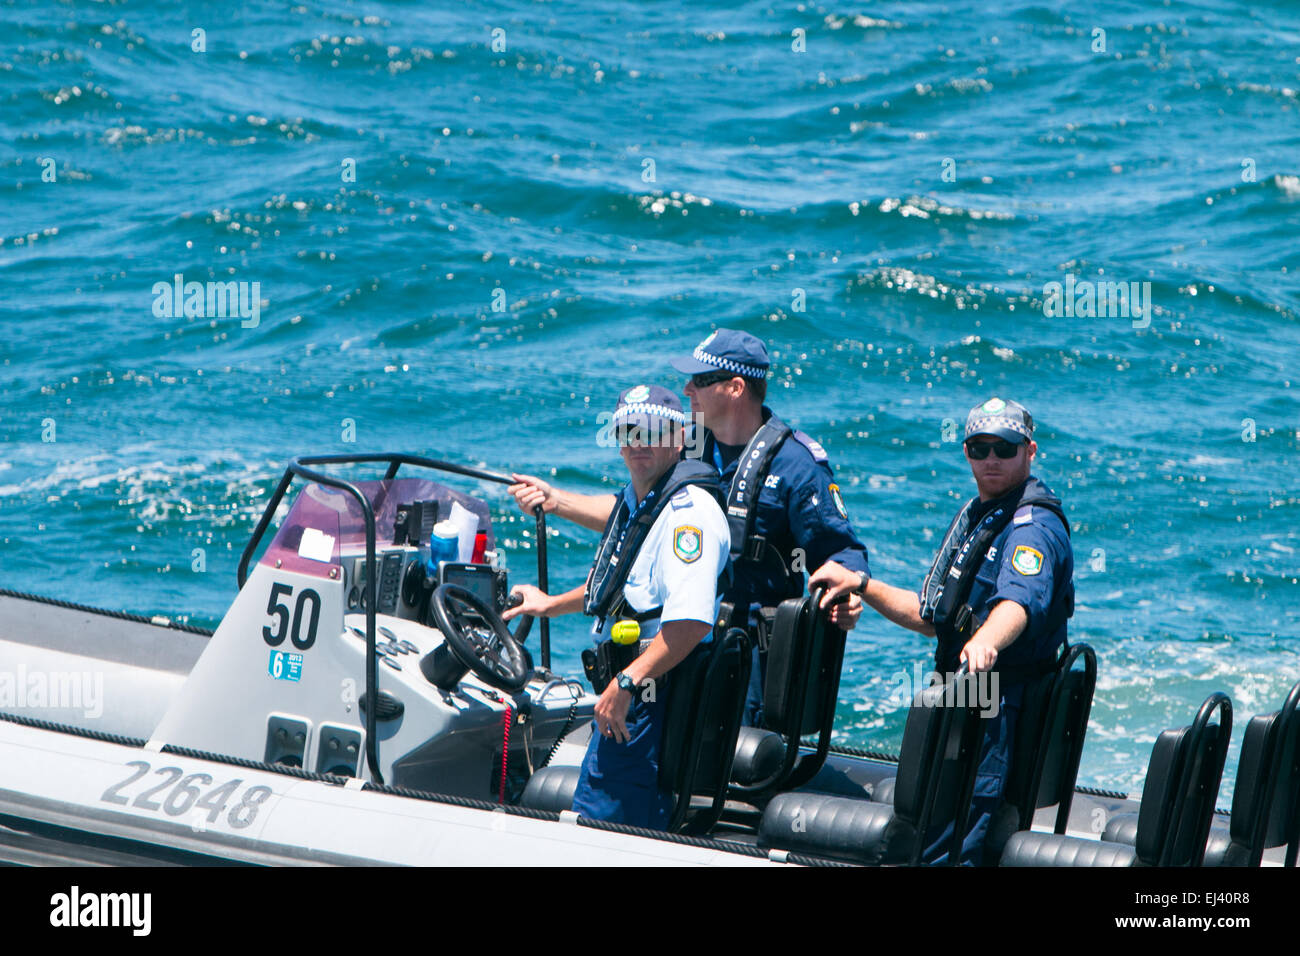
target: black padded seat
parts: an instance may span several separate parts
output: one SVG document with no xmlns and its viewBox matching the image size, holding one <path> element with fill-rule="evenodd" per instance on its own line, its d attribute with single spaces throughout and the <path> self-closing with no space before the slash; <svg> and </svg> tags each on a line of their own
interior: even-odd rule
<svg viewBox="0 0 1300 956">
<path fill-rule="evenodd" d="M 674 808 L 667 828 L 676 831 L 708 830 L 719 816 L 737 747 L 735 742 L 749 678 L 750 644 L 744 632 L 734 628 L 722 637 L 697 649 L 675 668 L 670 700 L 665 717 L 660 755 L 660 786 L 674 794 Z M 570 810 L 582 770 L 577 766 L 547 766 L 531 775 L 518 804 L 533 809 L 557 812 Z M 771 759 L 762 739 L 753 740 L 753 760 Z M 693 808 L 692 797 L 703 795 L 714 797 L 707 807 Z"/>
<path fill-rule="evenodd" d="M 1022 831 L 1008 839 L 1000 861 L 1006 866 L 1200 866 L 1203 856 L 1231 729 L 1231 703 L 1225 695 L 1216 692 L 1203 703 L 1191 726 L 1162 732 L 1154 744 L 1149 762 L 1132 844 Z M 1217 713 L 1218 723 L 1209 723 Z"/>
<path fill-rule="evenodd" d="M 1063 837 L 1057 834 L 1028 831 L 1020 831 L 1011 836 L 1004 849 L 1000 865 L 1008 867 L 1131 867 L 1139 865 L 1136 849 L 1130 845 L 1075 838 Z"/>
<path fill-rule="evenodd" d="M 1207 839 L 1203 866 L 1258 866 L 1264 848 L 1287 843 L 1283 813 L 1289 783 L 1276 769 L 1286 764 L 1286 755 L 1278 753 L 1287 744 L 1281 734 L 1281 712 L 1253 717 L 1245 728 L 1230 819 L 1227 826 L 1212 826 Z M 1135 843 L 1138 821 L 1137 814 L 1120 814 L 1109 820 L 1102 836 L 1103 841 L 1130 844 Z"/>
<path fill-rule="evenodd" d="M 1131 846 L 1135 843 L 1139 817 L 1138 813 L 1124 813 L 1112 816 L 1108 821 L 1101 838 L 1103 842 L 1125 844 Z M 1230 828 L 1220 825 L 1211 825 L 1202 866 L 1221 866 L 1231 841 Z"/>
<path fill-rule="evenodd" d="M 1113 842 L 1134 845 L 1136 838 L 1139 814 L 1135 812 L 1114 815 L 1108 819 L 1101 837 L 1104 842 Z"/>
<path fill-rule="evenodd" d="M 732 781 L 741 784 L 751 784 L 770 778 L 779 771 L 786 752 L 785 743 L 780 735 L 772 731 L 756 727 L 742 727 L 739 731 L 731 774 Z"/>
<path fill-rule="evenodd" d="M 953 825 L 953 845 L 947 848 L 950 862 L 955 862 L 965 830 L 982 732 L 971 694 L 959 705 L 953 701 L 952 683 L 965 677 L 964 669 L 947 684 L 924 688 L 914 699 L 906 722 L 892 805 L 861 799 L 817 793 L 786 792 L 774 796 L 764 810 L 758 829 L 758 846 L 806 853 L 868 865 L 919 864 L 925 851 L 949 825 Z"/>
<path fill-rule="evenodd" d="M 576 766 L 549 766 L 540 769 L 531 776 L 519 801 L 520 805 L 532 809 L 557 812 L 570 810 L 580 777 L 580 768 Z"/>
<path fill-rule="evenodd" d="M 824 765 L 829 750 L 846 635 L 816 608 L 824 591 L 817 587 L 809 596 L 784 600 L 777 608 L 767 652 L 766 674 L 763 685 L 763 722 L 781 744 L 780 760 L 763 775 L 754 772 L 761 765 L 756 758 L 741 769 L 752 771 L 746 777 L 733 772 L 729 797 L 761 808 L 773 793 L 795 789 L 809 782 Z M 767 767 L 772 743 L 750 739 L 763 767 Z M 801 738 L 816 736 L 813 753 L 800 753 Z"/>
<path fill-rule="evenodd" d="M 1037 809 L 1053 806 L 1057 808 L 1055 832 L 1064 833 L 1067 825 L 1096 681 L 1096 655 L 1088 644 L 1078 644 L 1068 649 L 1055 670 L 1031 679 L 1024 688 L 1010 772 L 1002 803 L 993 816 L 986 840 L 986 858 L 997 859 L 1012 833 L 1030 829 Z M 872 801 L 888 804 L 893 803 L 895 780 L 886 779 L 877 784 L 871 796 Z"/>
<path fill-rule="evenodd" d="M 895 820 L 893 807 L 869 801 L 811 793 L 784 793 L 773 798 L 763 814 L 758 831 L 758 845 L 783 849 L 869 865 L 907 862 L 906 855 L 897 853 L 902 843 L 887 839 L 889 827 Z"/>
<path fill-rule="evenodd" d="M 1055 832 L 1062 835 L 1066 830 L 1096 682 L 1096 654 L 1088 644 L 1078 644 L 1068 649 L 1055 671 L 1029 680 L 1024 687 L 1009 776 L 1004 791 L 1002 804 L 993 816 L 986 840 L 987 859 L 997 859 L 1012 833 L 1031 829 L 1037 809 L 1056 806 Z"/>
<path fill-rule="evenodd" d="M 705 833 L 721 817 L 733 768 L 749 680 L 752 649 L 747 633 L 738 628 L 729 628 L 723 636 L 699 647 L 673 669 L 659 755 L 659 786 L 673 794 L 674 806 L 666 829 L 674 832 Z M 711 797 L 705 805 L 695 806 L 694 797 Z"/>
</svg>

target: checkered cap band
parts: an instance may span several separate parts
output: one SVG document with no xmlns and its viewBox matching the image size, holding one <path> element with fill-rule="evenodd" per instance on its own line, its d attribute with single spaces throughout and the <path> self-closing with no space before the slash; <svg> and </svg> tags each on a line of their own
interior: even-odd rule
<svg viewBox="0 0 1300 956">
<path fill-rule="evenodd" d="M 692 355 L 695 360 L 718 367 L 744 377 L 756 379 L 766 378 L 767 369 L 762 367 L 744 364 L 722 357 L 714 355 L 697 346 Z"/>
<path fill-rule="evenodd" d="M 1032 429 L 1026 426 L 1023 421 L 1003 415 L 988 415 L 968 421 L 966 429 L 966 437 L 993 432 L 996 429 L 1007 429 L 1021 435 L 1026 439 L 1032 439 Z"/>
<path fill-rule="evenodd" d="M 646 403 L 634 403 L 627 405 L 619 406 L 614 412 L 612 421 L 617 422 L 635 414 L 644 414 L 661 418 L 679 424 L 686 424 L 686 413 L 662 405 Z"/>
</svg>

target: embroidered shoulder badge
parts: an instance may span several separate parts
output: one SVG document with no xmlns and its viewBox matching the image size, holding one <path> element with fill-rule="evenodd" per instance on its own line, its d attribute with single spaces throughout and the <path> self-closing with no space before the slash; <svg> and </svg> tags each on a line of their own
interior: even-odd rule
<svg viewBox="0 0 1300 956">
<path fill-rule="evenodd" d="M 833 483 L 829 485 L 829 490 L 836 509 L 840 517 L 847 520 L 847 512 L 844 504 L 839 486 Z"/>
<path fill-rule="evenodd" d="M 1041 570 L 1043 563 L 1043 557 L 1042 553 L 1031 547 L 1024 545 L 1018 545 L 1015 550 L 1012 557 L 1012 564 L 1016 571 L 1023 575 L 1030 576 L 1037 575 Z"/>
<path fill-rule="evenodd" d="M 688 564 L 697 561 L 701 554 L 701 532 L 698 528 L 689 525 L 677 527 L 674 532 L 673 546 L 674 552 L 681 561 Z"/>
</svg>

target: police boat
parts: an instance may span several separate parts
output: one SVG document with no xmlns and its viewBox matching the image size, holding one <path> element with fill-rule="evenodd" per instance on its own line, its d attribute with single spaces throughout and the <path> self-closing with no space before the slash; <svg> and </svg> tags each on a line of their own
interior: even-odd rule
<svg viewBox="0 0 1300 956">
<path fill-rule="evenodd" d="M 666 833 L 581 817 L 569 810 L 597 699 L 581 681 L 553 672 L 547 620 L 539 621 L 536 654 L 526 644 L 533 622 L 503 623 L 510 588 L 485 501 L 436 479 L 509 484 L 504 474 L 402 453 L 298 457 L 290 460 L 240 559 L 237 594 L 216 630 L 0 590 L 0 861 L 23 863 L 542 865 L 915 865 L 943 828 L 960 833 L 969 810 L 980 732 L 977 693 L 964 693 L 965 674 L 921 690 L 910 706 L 899 755 L 835 746 L 831 739 L 845 635 L 814 610 L 819 594 L 783 603 L 770 630 L 762 728 L 740 727 L 752 651 L 749 634 L 720 620 L 706 654 L 693 655 L 674 679 L 662 745 L 660 784 L 675 797 Z M 1013 775 L 990 837 L 1005 864 L 1106 865 L 1295 862 L 1299 684 L 1280 711 L 1251 721 L 1229 827 L 1211 825 L 1232 711 L 1227 698 L 1213 697 L 1189 727 L 1160 736 L 1140 802 L 1118 793 L 1074 788 L 1097 671 L 1091 648 L 1078 644 L 1027 689 Z M 432 561 L 426 545 L 437 522 L 457 528 L 455 560 Z M 321 470 L 328 465 L 371 466 L 384 477 L 351 482 Z M 546 523 L 536 513 L 537 586 L 547 588 Z M 303 483 L 268 544 L 265 539 L 294 481 Z"/>
</svg>

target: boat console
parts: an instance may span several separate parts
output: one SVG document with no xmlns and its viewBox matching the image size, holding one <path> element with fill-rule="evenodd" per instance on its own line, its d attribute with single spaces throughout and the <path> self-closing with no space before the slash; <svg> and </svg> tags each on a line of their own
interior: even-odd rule
<svg viewBox="0 0 1300 956">
<path fill-rule="evenodd" d="M 525 617 L 512 632 L 501 619 L 508 595 L 507 571 L 493 559 L 494 536 L 486 503 L 430 479 L 393 477 L 401 463 L 448 469 L 499 482 L 503 477 L 404 455 L 294 459 L 241 561 L 239 594 L 152 736 L 161 743 L 409 788 L 483 799 L 512 799 L 568 732 L 591 716 L 596 699 L 577 682 L 556 678 L 549 670 L 549 636 L 544 625 L 540 667 L 524 644 L 532 622 Z M 434 516 L 454 510 L 478 523 L 469 529 L 485 560 L 442 563 L 431 569 L 421 547 Z M 389 478 L 351 483 L 311 470 L 313 464 L 373 461 L 390 465 Z M 251 572 L 249 562 L 293 476 L 309 479 Z"/>
</svg>

